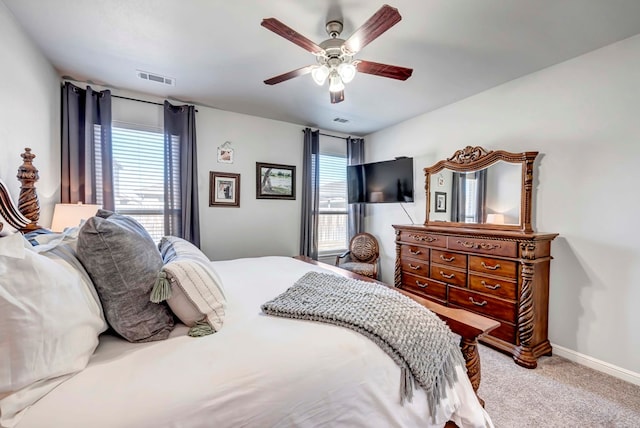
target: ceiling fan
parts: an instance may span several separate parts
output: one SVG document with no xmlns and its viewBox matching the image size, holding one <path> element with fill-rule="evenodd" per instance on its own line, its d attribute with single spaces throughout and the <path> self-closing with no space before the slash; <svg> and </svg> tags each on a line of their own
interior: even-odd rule
<svg viewBox="0 0 640 428">
<path fill-rule="evenodd" d="M 272 85 L 280 83 L 296 77 L 311 73 L 314 81 L 319 85 L 323 85 L 328 79 L 331 103 L 338 103 L 344 100 L 344 84 L 350 82 L 358 72 L 406 81 L 412 75 L 413 69 L 363 60 L 358 60 L 353 58 L 360 50 L 378 37 L 402 19 L 397 9 L 388 5 L 384 5 L 346 40 L 339 38 L 343 28 L 342 22 L 337 20 L 329 21 L 326 25 L 326 30 L 330 38 L 317 44 L 292 29 L 275 18 L 264 18 L 261 25 L 266 28 L 292 42 L 315 55 L 317 64 L 310 65 L 264 80 L 265 84 Z"/>
</svg>

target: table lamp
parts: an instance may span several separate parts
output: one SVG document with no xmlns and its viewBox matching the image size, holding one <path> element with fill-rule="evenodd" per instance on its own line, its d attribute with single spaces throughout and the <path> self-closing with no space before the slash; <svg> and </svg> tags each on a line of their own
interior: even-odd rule
<svg viewBox="0 0 640 428">
<path fill-rule="evenodd" d="M 55 205 L 52 223 L 51 230 L 55 232 L 63 232 L 65 228 L 79 226 L 83 220 L 85 220 L 95 215 L 97 211 L 102 206 L 93 204 L 84 204 L 80 202 L 75 204 L 60 203 Z"/>
</svg>

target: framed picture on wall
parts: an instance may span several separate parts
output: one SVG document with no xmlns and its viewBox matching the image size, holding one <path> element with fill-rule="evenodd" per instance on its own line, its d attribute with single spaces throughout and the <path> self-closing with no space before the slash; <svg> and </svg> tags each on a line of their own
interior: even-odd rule
<svg viewBox="0 0 640 428">
<path fill-rule="evenodd" d="M 240 207 L 240 174 L 220 172 L 210 171 L 210 192 L 209 206 Z"/>
<path fill-rule="evenodd" d="M 294 166 L 256 162 L 256 199 L 282 199 L 295 200 L 296 196 L 296 190 L 295 186 L 296 180 L 296 167 Z"/>
<path fill-rule="evenodd" d="M 220 163 L 233 163 L 233 153 L 234 153 L 233 149 L 221 147 L 218 147 L 217 152 L 217 161 Z"/>
<path fill-rule="evenodd" d="M 221 146 L 217 147 L 217 163 L 226 163 L 231 164 L 234 160 L 234 151 L 232 147 L 232 143 L 229 141 L 225 141 Z"/>
<path fill-rule="evenodd" d="M 443 213 L 447 211 L 447 194 L 444 192 L 435 192 L 435 212 L 441 212 Z"/>
</svg>

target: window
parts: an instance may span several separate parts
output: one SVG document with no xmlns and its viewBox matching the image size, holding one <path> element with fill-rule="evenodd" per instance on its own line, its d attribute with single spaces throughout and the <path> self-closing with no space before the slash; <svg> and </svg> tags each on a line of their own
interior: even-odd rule
<svg viewBox="0 0 640 428">
<path fill-rule="evenodd" d="M 464 221 L 467 223 L 478 223 L 478 208 L 477 203 L 478 199 L 477 192 L 478 192 L 477 179 L 475 173 L 468 173 L 465 175 L 461 175 L 464 179 L 465 185 L 465 217 Z"/>
<path fill-rule="evenodd" d="M 321 153 L 319 157 L 319 211 L 318 234 L 318 253 L 327 254 L 340 252 L 348 247 L 348 220 L 347 187 L 346 179 L 347 163 L 346 154 L 326 153 L 322 155 L 322 141 L 321 144 Z"/>
<path fill-rule="evenodd" d="M 133 217 L 148 231 L 154 240 L 159 241 L 164 234 L 164 135 L 162 129 L 135 129 L 129 126 L 114 122 L 112 128 L 112 147 L 115 212 Z M 97 177 L 101 176 L 97 170 Z"/>
</svg>

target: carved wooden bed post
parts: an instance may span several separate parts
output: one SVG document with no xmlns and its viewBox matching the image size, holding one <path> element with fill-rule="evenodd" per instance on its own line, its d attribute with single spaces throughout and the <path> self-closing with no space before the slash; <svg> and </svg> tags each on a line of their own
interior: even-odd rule
<svg viewBox="0 0 640 428">
<path fill-rule="evenodd" d="M 31 163 L 35 157 L 30 148 L 25 148 L 25 152 L 20 155 L 23 159 L 23 163 L 18 169 L 17 177 L 21 184 L 18 207 L 20 212 L 32 222 L 23 227 L 22 231 L 29 231 L 41 228 L 37 223 L 39 219 L 40 211 L 39 202 L 35 187 L 35 182 L 39 180 L 38 169 Z"/>
</svg>

